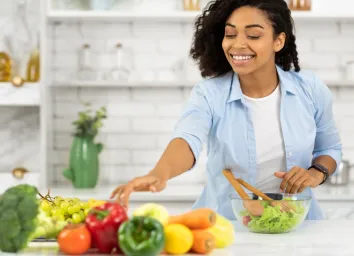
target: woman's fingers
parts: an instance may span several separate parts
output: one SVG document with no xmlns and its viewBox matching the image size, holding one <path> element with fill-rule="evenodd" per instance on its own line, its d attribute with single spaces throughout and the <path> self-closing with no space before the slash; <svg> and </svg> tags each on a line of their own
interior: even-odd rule
<svg viewBox="0 0 354 256">
<path fill-rule="evenodd" d="M 124 207 L 128 207 L 129 201 L 130 196 L 132 192 L 137 191 L 150 191 L 155 192 L 157 191 L 156 186 L 158 180 L 154 177 L 149 176 L 145 176 L 143 177 L 139 177 L 132 180 L 126 184 L 118 187 L 112 192 L 111 197 L 112 198 L 116 197 L 116 201 Z"/>
<path fill-rule="evenodd" d="M 286 193 L 292 194 L 293 191 L 298 189 L 296 187 L 296 186 L 302 178 L 304 175 L 304 173 L 302 169 L 298 167 L 292 176 L 287 182 L 287 186 L 285 192 Z"/>
<path fill-rule="evenodd" d="M 289 185 L 288 186 L 288 181 L 295 175 L 296 175 L 297 168 L 295 167 L 290 170 L 290 171 L 285 174 L 280 185 L 280 191 L 282 192 L 286 192 L 287 194 L 287 188 Z"/>
<path fill-rule="evenodd" d="M 110 199 L 112 199 L 117 196 L 125 185 L 121 185 L 117 187 L 111 194 Z"/>
<path fill-rule="evenodd" d="M 294 182 L 291 188 L 289 193 L 292 194 L 296 194 L 307 179 L 307 177 L 306 176 L 302 176 Z"/>
</svg>

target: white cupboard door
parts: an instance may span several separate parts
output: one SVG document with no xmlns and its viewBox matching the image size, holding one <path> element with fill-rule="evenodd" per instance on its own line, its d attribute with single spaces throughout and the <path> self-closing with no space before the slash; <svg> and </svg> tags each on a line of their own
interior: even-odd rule
<svg viewBox="0 0 354 256">
<path fill-rule="evenodd" d="M 21 184 L 27 184 L 39 187 L 39 183 L 40 179 L 39 173 L 25 173 L 23 177 L 23 178 L 20 179 L 15 177 L 12 173 L 8 172 L 4 173 L 0 173 L 0 194 L 5 192 L 8 188 Z"/>
</svg>

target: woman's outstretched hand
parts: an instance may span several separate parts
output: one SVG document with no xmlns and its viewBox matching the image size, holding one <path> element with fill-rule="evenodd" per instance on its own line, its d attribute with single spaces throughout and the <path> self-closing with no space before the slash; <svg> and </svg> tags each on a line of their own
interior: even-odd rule
<svg viewBox="0 0 354 256">
<path fill-rule="evenodd" d="M 147 175 L 139 177 L 133 179 L 127 183 L 123 185 L 118 186 L 112 193 L 110 198 L 113 199 L 115 196 L 117 202 L 127 209 L 128 207 L 130 194 L 133 192 L 138 191 L 145 191 L 158 192 L 163 190 L 166 186 L 167 181 L 161 179 L 161 178 L 150 175 Z"/>
<path fill-rule="evenodd" d="M 324 177 L 322 173 L 315 170 L 307 170 L 300 167 L 295 166 L 288 172 L 276 172 L 273 174 L 277 177 L 282 179 L 282 182 L 280 186 L 280 191 L 291 194 L 301 193 L 308 187 L 314 188 L 318 186 L 322 182 Z"/>
</svg>

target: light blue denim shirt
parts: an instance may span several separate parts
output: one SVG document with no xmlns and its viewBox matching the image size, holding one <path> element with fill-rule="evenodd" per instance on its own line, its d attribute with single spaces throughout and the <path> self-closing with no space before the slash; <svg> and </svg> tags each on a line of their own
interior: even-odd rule
<svg viewBox="0 0 354 256">
<path fill-rule="evenodd" d="M 182 138 L 188 143 L 197 161 L 204 143 L 207 143 L 207 158 L 206 172 L 207 182 L 200 197 L 195 203 L 193 208 L 208 207 L 216 211 L 220 214 L 230 219 L 235 219 L 230 202 L 229 195 L 236 192 L 223 175 L 222 170 L 226 168 L 231 168 L 235 175 L 253 185 L 257 176 L 256 141 L 250 114 L 245 104 L 238 77 L 236 73 L 230 72 L 222 76 L 205 80 L 195 86 L 174 129 L 173 138 Z M 308 169 L 313 159 L 321 155 L 329 155 L 335 160 L 338 167 L 342 156 L 342 147 L 339 134 L 332 113 L 332 94 L 326 85 L 322 82 L 311 71 L 302 71 L 297 73 L 293 71 L 286 72 L 277 66 L 277 70 L 280 81 L 281 97 L 280 118 L 285 148 L 287 171 L 296 166 Z M 311 188 L 307 188 L 302 194 L 313 196 L 307 219 L 323 219 L 324 217 Z"/>
</svg>

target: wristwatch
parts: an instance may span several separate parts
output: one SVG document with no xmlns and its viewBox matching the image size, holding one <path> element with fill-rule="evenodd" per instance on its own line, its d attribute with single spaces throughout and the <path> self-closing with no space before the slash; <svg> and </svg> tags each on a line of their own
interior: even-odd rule
<svg viewBox="0 0 354 256">
<path fill-rule="evenodd" d="M 308 170 L 313 168 L 314 169 L 315 169 L 320 172 L 324 174 L 324 178 L 322 182 L 318 185 L 321 185 L 328 179 L 329 173 L 327 168 L 320 164 L 314 164 L 308 168 Z"/>
</svg>

